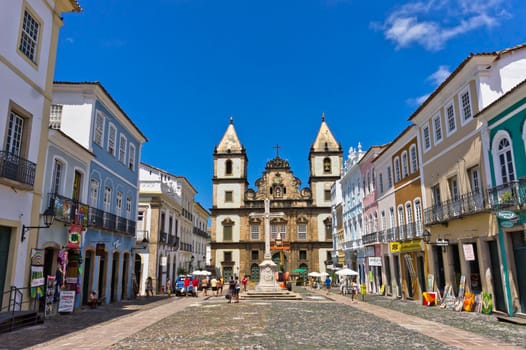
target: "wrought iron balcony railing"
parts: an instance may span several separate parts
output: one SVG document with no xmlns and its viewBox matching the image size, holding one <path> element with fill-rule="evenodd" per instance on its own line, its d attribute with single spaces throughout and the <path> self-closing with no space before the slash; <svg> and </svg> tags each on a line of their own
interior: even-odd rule
<svg viewBox="0 0 526 350">
<path fill-rule="evenodd" d="M 378 232 L 374 232 L 372 233 L 366 234 L 362 236 L 362 241 L 364 245 L 368 245 L 376 243 L 378 243 Z"/>
<path fill-rule="evenodd" d="M 392 227 L 394 228 L 390 228 L 386 229 L 385 234 L 387 243 L 388 242 L 394 242 L 400 240 L 399 230 L 398 227 Z"/>
<path fill-rule="evenodd" d="M 521 207 L 526 204 L 526 177 L 523 177 L 518 180 L 513 181 L 488 189 L 488 198 L 490 205 L 491 209 L 496 210 L 505 209 L 503 208 Z"/>
<path fill-rule="evenodd" d="M 5 151 L 0 151 L 0 177 L 6 178 L 29 186 L 33 187 L 35 179 L 36 168 L 36 164 L 31 162 L 12 153 Z"/>
<path fill-rule="evenodd" d="M 484 211 L 488 209 L 487 200 L 483 192 L 478 191 L 476 192 L 469 192 L 455 199 L 451 199 L 432 206 L 424 210 L 424 221 L 425 225 L 444 224 L 453 219 L 460 218 L 467 215 L 472 215 Z"/>
</svg>

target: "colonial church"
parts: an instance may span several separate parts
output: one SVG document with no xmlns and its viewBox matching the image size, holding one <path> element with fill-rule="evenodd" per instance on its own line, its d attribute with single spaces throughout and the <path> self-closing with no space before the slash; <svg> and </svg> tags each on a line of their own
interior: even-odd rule
<svg viewBox="0 0 526 350">
<path fill-rule="evenodd" d="M 287 160 L 280 158 L 277 151 L 275 158 L 267 162 L 262 177 L 255 182 L 256 188 L 251 188 L 248 182 L 247 166 L 248 160 L 247 153 L 236 132 L 232 118 L 221 140 L 214 150 L 213 198 L 211 236 L 212 267 L 226 279 L 233 275 L 243 276 L 248 275 L 254 281 L 259 281 L 259 265 L 263 260 L 265 252 L 265 227 L 263 218 L 265 198 L 270 199 L 270 245 L 272 260 L 278 265 L 278 270 L 292 273 L 301 269 L 308 271 L 324 271 L 332 250 L 331 187 L 340 177 L 342 165 L 342 146 L 337 142 L 322 115 L 321 125 L 309 153 L 310 173 L 308 187 L 303 187 L 299 178 L 295 177 Z"/>
</svg>

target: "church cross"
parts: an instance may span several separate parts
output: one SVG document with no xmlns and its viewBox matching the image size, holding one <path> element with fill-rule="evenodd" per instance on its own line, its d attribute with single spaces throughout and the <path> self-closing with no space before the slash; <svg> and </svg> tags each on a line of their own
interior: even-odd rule
<svg viewBox="0 0 526 350">
<path fill-rule="evenodd" d="M 270 218 L 282 218 L 286 216 L 283 212 L 271 213 L 270 210 L 270 200 L 267 198 L 265 198 L 264 203 L 265 210 L 264 213 L 250 213 L 249 216 L 251 218 L 264 218 L 265 228 L 265 253 L 264 260 L 271 260 L 270 247 Z"/>
<path fill-rule="evenodd" d="M 272 147 L 276 149 L 276 158 L 279 158 L 279 149 L 283 147 L 278 146 L 280 145 L 278 144 L 275 145 L 277 146 Z"/>
</svg>

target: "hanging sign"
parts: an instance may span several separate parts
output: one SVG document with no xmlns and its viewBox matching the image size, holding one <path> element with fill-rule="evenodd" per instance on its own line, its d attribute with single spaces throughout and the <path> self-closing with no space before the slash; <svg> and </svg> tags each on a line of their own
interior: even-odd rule
<svg viewBox="0 0 526 350">
<path fill-rule="evenodd" d="M 466 262 L 467 261 L 473 261 L 475 260 L 475 256 L 473 246 L 473 244 L 463 244 L 463 249 Z"/>
<path fill-rule="evenodd" d="M 81 237 L 82 229 L 82 225 L 74 224 L 73 223 L 70 227 L 68 232 L 69 232 L 67 244 L 66 247 L 76 249 L 80 248 Z"/>
<path fill-rule="evenodd" d="M 512 220 L 517 218 L 518 217 L 516 213 L 512 211 L 506 210 L 502 210 L 497 212 L 496 211 L 496 216 L 501 219 L 506 220 Z"/>
<path fill-rule="evenodd" d="M 369 262 L 369 266 L 382 266 L 382 264 L 381 257 L 368 257 Z"/>
</svg>

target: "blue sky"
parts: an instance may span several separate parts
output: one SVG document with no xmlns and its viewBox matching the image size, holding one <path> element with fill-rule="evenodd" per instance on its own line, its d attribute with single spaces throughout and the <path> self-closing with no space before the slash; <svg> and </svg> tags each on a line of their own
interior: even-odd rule
<svg viewBox="0 0 526 350">
<path fill-rule="evenodd" d="M 308 154 L 321 122 L 321 112 L 325 113 L 327 123 L 342 146 L 346 159 L 349 147 L 361 142 L 364 148 L 391 141 L 408 125 L 407 118 L 418 106 L 469 53 L 499 50 L 525 42 L 524 23 L 526 4 L 523 0 L 440 0 L 434 1 L 290 0 L 151 0 L 147 1 L 79 0 L 84 12 L 77 14 L 66 14 L 60 34 L 55 79 L 62 81 L 100 81 L 149 139 L 142 151 L 142 161 L 178 175 L 186 176 L 199 192 L 196 198 L 206 209 L 212 206 L 213 149 L 220 141 L 232 115 L 239 138 L 246 148 L 249 161 L 248 171 L 250 186 L 255 189 L 255 180 L 261 176 L 266 162 L 275 156 L 274 145 L 280 144 L 280 157 L 287 159 L 304 186 L 308 186 Z"/>
</svg>

